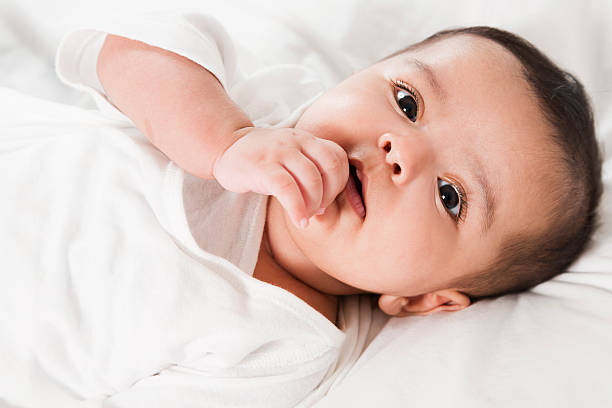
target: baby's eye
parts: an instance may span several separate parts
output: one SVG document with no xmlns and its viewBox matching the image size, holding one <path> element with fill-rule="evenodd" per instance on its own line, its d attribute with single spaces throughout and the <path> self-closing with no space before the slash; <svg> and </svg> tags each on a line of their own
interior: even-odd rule
<svg viewBox="0 0 612 408">
<path fill-rule="evenodd" d="M 440 198 L 445 208 L 454 219 L 457 220 L 459 219 L 462 212 L 462 206 L 464 203 L 463 196 L 457 187 L 444 180 L 438 179 L 438 185 Z"/>
<path fill-rule="evenodd" d="M 399 107 L 404 113 L 412 122 L 416 122 L 419 115 L 419 109 L 420 107 L 419 98 L 416 91 L 402 81 L 393 81 L 395 88 L 395 97 Z"/>
</svg>

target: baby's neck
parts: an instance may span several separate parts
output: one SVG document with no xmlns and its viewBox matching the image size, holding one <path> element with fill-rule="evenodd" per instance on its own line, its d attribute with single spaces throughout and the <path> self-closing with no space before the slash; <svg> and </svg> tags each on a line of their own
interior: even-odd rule
<svg viewBox="0 0 612 408">
<path fill-rule="evenodd" d="M 258 279 L 282 288 L 299 297 L 334 323 L 336 322 L 338 300 L 337 296 L 326 293 L 307 284 L 288 269 L 287 265 L 306 270 L 311 272 L 301 271 L 304 273 L 325 274 L 321 271 L 311 271 L 315 266 L 301 260 L 295 253 L 297 248 L 287 246 L 292 239 L 284 234 L 283 230 L 278 228 L 278 222 L 276 228 L 272 226 L 273 231 L 269 232 L 270 221 L 274 214 L 280 218 L 282 209 L 278 208 L 272 209 L 272 203 L 268 204 L 266 219 L 262 241 L 260 247 L 258 259 L 253 276 Z M 281 248 L 270 244 L 270 234 L 276 238 L 276 242 L 280 241 L 285 243 L 285 247 Z M 275 250 L 280 252 L 281 259 L 276 259 Z"/>
<path fill-rule="evenodd" d="M 253 276 L 257 279 L 285 289 L 300 298 L 323 315 L 333 323 L 336 324 L 337 315 L 338 297 L 322 293 L 298 280 L 278 264 L 274 259 L 267 244 L 266 233 L 263 238 Z"/>
</svg>

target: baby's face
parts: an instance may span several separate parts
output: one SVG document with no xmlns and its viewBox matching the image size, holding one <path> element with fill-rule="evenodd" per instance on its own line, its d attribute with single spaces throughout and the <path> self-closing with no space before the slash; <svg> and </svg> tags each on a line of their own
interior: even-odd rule
<svg viewBox="0 0 612 408">
<path fill-rule="evenodd" d="M 346 150 L 350 162 L 358 167 L 363 187 L 366 215 L 362 219 L 346 201 L 346 189 L 327 209 L 324 215 L 315 217 L 308 228 L 301 230 L 288 223 L 292 237 L 305 255 L 330 277 L 328 287 L 339 293 L 370 292 L 410 296 L 447 288 L 446 284 L 452 280 L 483 268 L 498 255 L 501 242 L 511 233 L 539 228 L 547 212 L 546 187 L 555 175 L 550 167 L 552 147 L 547 138 L 549 130 L 526 83 L 521 76 L 519 63 L 512 55 L 493 42 L 473 36 L 455 36 L 381 62 L 355 74 L 319 98 L 302 116 L 296 126 L 337 143 Z"/>
</svg>

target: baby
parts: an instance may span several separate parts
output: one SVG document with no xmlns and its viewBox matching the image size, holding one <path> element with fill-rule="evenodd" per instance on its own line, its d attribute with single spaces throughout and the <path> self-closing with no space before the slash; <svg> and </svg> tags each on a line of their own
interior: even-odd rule
<svg viewBox="0 0 612 408">
<path fill-rule="evenodd" d="M 0 87 L 0 102 L 7 101 L 0 119 L 0 172 L 3 186 L 1 244 L 4 262 L 0 281 L 0 399 L 16 406 L 93 406 L 97 407 L 190 406 L 311 407 L 348 373 L 382 320 L 366 297 L 347 294 L 375 294 L 381 310 L 392 317 L 462 310 L 478 299 L 524 290 L 563 271 L 589 242 L 600 192 L 601 165 L 589 103 L 581 84 L 522 39 L 498 29 L 478 27 L 441 32 L 358 72 L 314 100 L 321 87 L 310 84 L 305 68 L 292 65 L 267 67 L 243 77 L 236 73 L 231 43 L 214 18 L 196 14 L 170 15 L 159 13 L 113 27 L 79 30 L 67 36 L 58 50 L 57 71 L 65 82 L 93 93 L 102 111 L 92 111 L 20 96 Z"/>
<path fill-rule="evenodd" d="M 338 296 L 362 293 L 380 294 L 378 306 L 389 315 L 401 316 L 460 310 L 481 298 L 525 290 L 562 272 L 586 247 L 595 225 L 595 212 L 601 192 L 601 164 L 589 102 L 580 82 L 557 67 L 531 44 L 510 33 L 485 26 L 440 32 L 358 72 L 319 97 L 301 116 L 293 128 L 257 128 L 229 97 L 219 82 L 208 70 L 181 56 L 133 40 L 108 35 L 97 62 L 98 77 L 107 95 L 163 153 L 188 172 L 203 179 L 215 179 L 227 190 L 270 195 L 265 228 L 254 277 L 291 291 L 335 323 Z"/>
</svg>

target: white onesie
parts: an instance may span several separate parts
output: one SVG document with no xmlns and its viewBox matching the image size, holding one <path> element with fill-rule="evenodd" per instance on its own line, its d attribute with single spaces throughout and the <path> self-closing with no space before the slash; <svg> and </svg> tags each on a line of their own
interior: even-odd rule
<svg viewBox="0 0 612 408">
<path fill-rule="evenodd" d="M 187 174 L 162 155 L 105 97 L 95 74 L 96 57 L 107 32 L 129 37 L 181 54 L 211 71 L 257 126 L 291 126 L 323 86 L 306 69 L 292 65 L 238 69 L 250 56 L 238 52 L 219 23 L 209 15 L 183 14 L 152 14 L 68 34 L 57 53 L 57 72 L 66 83 L 91 93 L 101 111 L 91 111 L 34 99 L 0 87 L 0 183 L 4 191 L 0 205 L 0 244 L 3 266 L 0 272 L 0 401 L 22 407 L 66 407 L 70 406 L 145 407 L 278 407 L 311 406 L 344 376 L 364 348 L 372 315 L 368 300 L 350 296 L 341 305 L 338 328 L 292 293 L 252 278 L 263 233 L 267 197 L 252 193 L 238 194 L 224 190 L 213 180 L 201 180 Z"/>
</svg>

